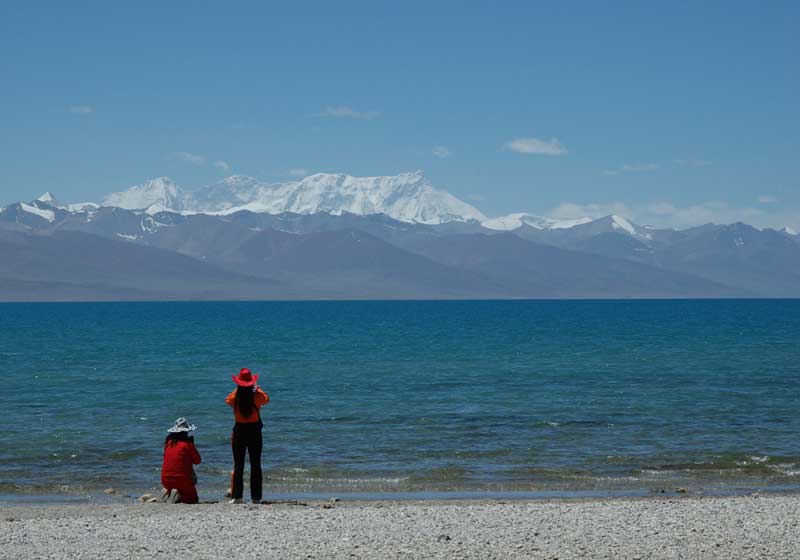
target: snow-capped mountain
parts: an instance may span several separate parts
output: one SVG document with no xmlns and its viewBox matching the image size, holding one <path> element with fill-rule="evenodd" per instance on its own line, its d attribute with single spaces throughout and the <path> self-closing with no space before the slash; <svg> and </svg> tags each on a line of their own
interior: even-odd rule
<svg viewBox="0 0 800 560">
<path fill-rule="evenodd" d="M 648 240 L 652 238 L 652 234 L 649 228 L 634 224 L 625 218 L 618 215 L 609 215 L 595 220 L 591 220 L 575 226 L 581 230 L 585 236 L 591 236 L 603 233 L 624 233 L 641 240 Z"/>
<path fill-rule="evenodd" d="M 610 215 L 596 219 L 585 217 L 560 220 L 524 213 L 514 213 L 504 216 L 484 221 L 482 225 L 488 229 L 512 231 L 527 226 L 537 230 L 579 229 L 594 235 L 601 233 L 614 232 L 626 233 L 634 237 L 645 239 L 649 238 L 648 228 L 636 225 L 619 215 Z"/>
<path fill-rule="evenodd" d="M 107 196 L 102 202 L 102 206 L 115 207 L 133 210 L 144 210 L 152 214 L 163 211 L 183 212 L 192 210 L 191 194 L 183 190 L 168 177 L 160 177 L 132 187 L 122 192 L 114 193 Z"/>
<path fill-rule="evenodd" d="M 167 178 L 162 177 L 106 197 L 103 204 L 132 210 L 143 210 L 150 214 L 166 211 L 188 214 L 229 214 L 244 210 L 259 213 L 277 214 L 287 212 L 299 214 L 327 213 L 338 216 L 346 212 L 358 215 L 383 214 L 403 222 L 427 224 L 438 224 L 456 221 L 485 221 L 485 217 L 479 210 L 444 191 L 434 188 L 421 171 L 383 177 L 355 177 L 343 174 L 315 174 L 298 181 L 273 184 L 261 182 L 251 177 L 235 175 L 194 192 L 185 191 Z"/>
<path fill-rule="evenodd" d="M 512 231 L 526 225 L 536 229 L 563 229 L 570 228 L 574 226 L 591 222 L 591 218 L 587 217 L 565 220 L 558 220 L 526 213 L 513 213 L 508 215 L 483 221 L 482 225 L 488 229 L 504 231 Z"/>
<path fill-rule="evenodd" d="M 36 199 L 36 201 L 49 205 L 56 208 L 60 207 L 60 203 L 50 191 L 46 192 Z"/>
<path fill-rule="evenodd" d="M 271 185 L 263 183 L 252 177 L 243 175 L 234 175 L 207 186 L 193 193 L 193 206 L 197 209 L 206 212 L 215 212 L 236 211 L 243 206 L 258 202 L 263 191 L 269 190 Z"/>
<path fill-rule="evenodd" d="M 47 211 L 50 209 L 64 210 L 68 212 L 80 212 L 89 210 L 99 208 L 99 204 L 89 202 L 68 204 L 61 204 L 57 198 L 49 191 L 43 194 L 31 203 L 41 209 Z"/>
<path fill-rule="evenodd" d="M 234 175 L 197 190 L 184 190 L 168 177 L 160 177 L 109 195 L 99 204 L 88 202 L 62 205 L 50 191 L 29 203 L 19 203 L 0 210 L 6 213 L 6 222 L 13 211 L 18 223 L 38 219 L 53 223 L 62 212 L 94 214 L 101 206 L 128 210 L 153 216 L 165 212 L 186 216 L 197 214 L 225 216 L 242 211 L 271 215 L 290 214 L 309 215 L 326 214 L 333 217 L 345 215 L 365 216 L 380 215 L 409 224 L 437 225 L 451 223 L 461 223 L 488 230 L 513 232 L 531 240 L 574 248 L 569 243 L 606 233 L 619 233 L 647 244 L 659 242 L 673 234 L 675 230 L 660 230 L 635 224 L 622 216 L 611 215 L 600 218 L 557 219 L 526 213 L 514 213 L 495 218 L 487 218 L 475 207 L 432 185 L 421 171 L 393 176 L 356 177 L 345 174 L 318 173 L 297 181 L 270 184 L 245 175 Z M 787 227 L 782 230 L 782 234 L 797 242 L 800 238 L 795 231 Z"/>
</svg>

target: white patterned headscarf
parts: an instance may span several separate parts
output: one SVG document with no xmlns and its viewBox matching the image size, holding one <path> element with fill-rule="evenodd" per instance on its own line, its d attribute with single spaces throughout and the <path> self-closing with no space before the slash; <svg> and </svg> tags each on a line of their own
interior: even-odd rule
<svg viewBox="0 0 800 560">
<path fill-rule="evenodd" d="M 196 425 L 190 424 L 186 418 L 181 417 L 181 418 L 176 419 L 174 425 L 168 429 L 168 433 L 172 433 L 191 432 L 197 429 Z"/>
</svg>

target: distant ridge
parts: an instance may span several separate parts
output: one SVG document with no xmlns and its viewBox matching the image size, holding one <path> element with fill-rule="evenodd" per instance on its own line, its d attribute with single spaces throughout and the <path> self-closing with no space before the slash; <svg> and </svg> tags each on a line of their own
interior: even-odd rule
<svg viewBox="0 0 800 560">
<path fill-rule="evenodd" d="M 564 219 L 556 219 L 523 212 L 488 218 L 480 210 L 445 191 L 434 187 L 421 170 L 392 176 L 358 177 L 340 173 L 317 173 L 295 181 L 268 183 L 247 175 L 232 175 L 212 184 L 193 190 L 184 189 L 168 177 L 158 177 L 118 192 L 110 193 L 99 203 L 90 202 L 62 205 L 51 192 L 47 192 L 34 201 L 48 207 L 74 212 L 106 206 L 144 212 L 151 215 L 166 212 L 188 215 L 194 214 L 227 215 L 242 211 L 277 215 L 286 213 L 309 215 L 324 213 L 337 216 L 349 213 L 362 216 L 381 214 L 402 222 L 431 225 L 459 222 L 475 222 L 490 230 L 500 231 L 569 229 L 588 224 L 606 222 L 613 229 L 624 229 L 636 237 L 647 237 L 650 227 L 636 225 L 623 216 L 611 215 L 596 219 L 586 216 Z M 788 226 L 780 231 L 789 236 L 798 236 L 797 232 Z"/>
<path fill-rule="evenodd" d="M 760 230 L 746 224 L 706 225 L 684 230 L 660 229 L 639 225 L 619 215 L 560 221 L 523 213 L 488 219 L 473 207 L 432 186 L 421 172 L 395 176 L 358 178 L 339 174 L 316 174 L 296 182 L 268 184 L 238 174 L 196 191 L 186 191 L 163 176 L 107 197 L 102 203 L 63 204 L 49 192 L 30 202 L 19 202 L 0 209 L 0 300 L 103 299 L 377 299 L 800 297 L 800 237 L 791 230 Z"/>
</svg>

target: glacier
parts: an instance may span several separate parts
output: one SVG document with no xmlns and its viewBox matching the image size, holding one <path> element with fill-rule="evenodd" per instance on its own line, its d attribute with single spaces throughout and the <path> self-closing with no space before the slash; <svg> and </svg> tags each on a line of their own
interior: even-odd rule
<svg viewBox="0 0 800 560">
<path fill-rule="evenodd" d="M 279 214 L 286 212 L 301 214 L 327 213 L 334 215 L 349 213 L 360 215 L 383 214 L 403 222 L 426 224 L 440 224 L 455 221 L 470 221 L 483 222 L 487 219 L 478 209 L 433 186 L 421 171 L 393 176 L 357 177 L 344 174 L 317 173 L 298 181 L 279 183 L 266 183 L 249 176 L 235 175 L 195 191 L 185 191 L 167 177 L 161 177 L 107 196 L 102 205 L 142 211 L 152 214 L 165 211 L 187 214 L 206 214 L 223 215 L 245 210 L 257 213 Z"/>
</svg>

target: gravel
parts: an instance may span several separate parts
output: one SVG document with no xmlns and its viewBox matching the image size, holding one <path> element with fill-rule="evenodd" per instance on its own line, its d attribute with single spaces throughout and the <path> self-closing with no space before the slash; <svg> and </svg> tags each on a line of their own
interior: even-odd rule
<svg viewBox="0 0 800 560">
<path fill-rule="evenodd" d="M 151 558 L 377 558 L 479 558 L 483 559 L 544 558 L 675 559 L 800 558 L 800 496 L 761 496 L 539 501 L 322 502 L 303 504 L 229 505 L 225 504 L 175 505 L 162 504 L 13 506 L 0 508 L 0 558 L 80 558 L 84 559 Z"/>
</svg>

